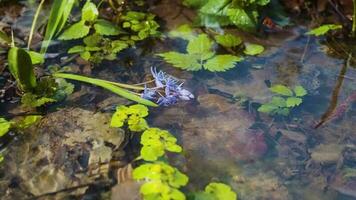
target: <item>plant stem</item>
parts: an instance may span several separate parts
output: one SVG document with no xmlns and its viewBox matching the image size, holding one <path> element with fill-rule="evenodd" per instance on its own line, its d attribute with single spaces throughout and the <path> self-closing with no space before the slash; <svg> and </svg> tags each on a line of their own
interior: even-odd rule
<svg viewBox="0 0 356 200">
<path fill-rule="evenodd" d="M 31 28 L 30 32 L 29 37 L 27 48 L 28 49 L 30 49 L 30 47 L 32 40 L 35 28 L 38 18 L 39 15 L 42 8 L 43 4 L 45 0 L 41 0 L 41 1 L 38 7 L 34 16 L 34 17 Z"/>
<path fill-rule="evenodd" d="M 352 36 L 355 37 L 356 37 L 356 0 L 353 0 L 353 15 L 352 22 L 353 20 L 352 31 Z"/>
</svg>

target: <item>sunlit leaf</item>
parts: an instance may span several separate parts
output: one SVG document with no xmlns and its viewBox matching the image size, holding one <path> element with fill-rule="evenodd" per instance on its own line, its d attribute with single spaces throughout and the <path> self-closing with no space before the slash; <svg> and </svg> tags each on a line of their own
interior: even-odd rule
<svg viewBox="0 0 356 200">
<path fill-rule="evenodd" d="M 286 96 L 293 96 L 293 94 L 292 90 L 291 90 L 287 87 L 283 85 L 277 84 L 278 85 L 274 85 L 270 87 L 270 89 L 272 92 Z"/>
<path fill-rule="evenodd" d="M 190 71 L 197 71 L 201 69 L 203 64 L 199 63 L 196 57 L 192 55 L 175 52 L 171 51 L 173 52 L 169 52 L 158 54 L 160 56 L 167 62 L 171 64 L 175 67 Z"/>
<path fill-rule="evenodd" d="M 258 108 L 259 113 L 260 112 L 266 113 L 270 113 L 275 110 L 278 109 L 278 106 L 277 106 L 273 104 L 264 104 L 262 105 Z"/>
<path fill-rule="evenodd" d="M 0 137 L 4 135 L 10 130 L 11 126 L 11 122 L 10 122 L 3 118 L 0 118 Z"/>
<path fill-rule="evenodd" d="M 221 183 L 211 182 L 213 183 L 210 183 L 206 186 L 205 191 L 207 193 L 213 194 L 216 198 L 216 200 L 236 200 L 237 198 L 236 192 L 232 191 L 231 187 L 225 184 Z"/>
<path fill-rule="evenodd" d="M 226 34 L 224 35 L 219 35 L 215 36 L 215 39 L 217 43 L 223 46 L 228 48 L 235 47 L 241 44 L 242 42 L 241 38 L 237 36 L 230 34 Z"/>
<path fill-rule="evenodd" d="M 288 97 L 286 101 L 286 106 L 289 107 L 294 107 L 300 105 L 302 103 L 302 99 L 297 97 Z"/>
<path fill-rule="evenodd" d="M 298 97 L 302 97 L 306 95 L 307 93 L 307 91 L 301 86 L 296 86 L 294 89 L 295 95 Z"/>
<path fill-rule="evenodd" d="M 190 54 L 206 55 L 206 53 L 211 52 L 211 49 L 213 44 L 206 34 L 200 34 L 199 36 L 189 41 L 187 48 L 187 52 Z M 208 59 L 210 57 L 205 57 L 203 56 L 202 60 Z"/>
<path fill-rule="evenodd" d="M 192 28 L 187 24 L 184 24 L 169 32 L 169 36 L 175 38 L 181 38 L 185 40 L 191 40 L 195 38 Z"/>
<path fill-rule="evenodd" d="M 218 55 L 208 60 L 204 66 L 204 68 L 210 71 L 215 72 L 215 71 L 220 72 L 225 71 L 234 67 L 235 67 L 236 62 L 243 60 L 241 57 L 239 57 L 231 55 Z"/>
<path fill-rule="evenodd" d="M 342 29 L 342 25 L 330 24 L 325 24 L 313 29 L 306 33 L 307 35 L 311 35 L 318 36 L 324 35 L 328 32 L 332 30 Z"/>
<path fill-rule="evenodd" d="M 248 55 L 256 55 L 260 54 L 264 51 L 264 47 L 260 45 L 256 44 L 253 44 L 245 43 L 245 48 L 244 53 Z"/>
<path fill-rule="evenodd" d="M 45 59 L 44 60 L 44 55 L 40 53 L 33 51 L 27 51 L 30 56 L 31 60 L 31 61 L 33 65 L 40 64 L 44 63 Z"/>
<path fill-rule="evenodd" d="M 83 7 L 82 12 L 82 21 L 87 21 L 92 22 L 96 20 L 99 14 L 98 10 L 95 4 L 91 2 L 89 1 L 91 0 L 88 0 Z"/>
<path fill-rule="evenodd" d="M 250 31 L 254 29 L 256 24 L 255 20 L 249 15 L 248 15 L 244 9 L 240 8 L 230 8 L 229 10 L 228 8 L 227 14 L 229 17 L 232 23 L 238 27 L 246 31 Z"/>
</svg>

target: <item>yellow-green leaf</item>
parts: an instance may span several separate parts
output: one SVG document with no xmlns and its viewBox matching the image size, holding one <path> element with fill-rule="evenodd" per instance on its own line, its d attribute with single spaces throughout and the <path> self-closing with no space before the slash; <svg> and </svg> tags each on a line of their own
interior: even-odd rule
<svg viewBox="0 0 356 200">
<path fill-rule="evenodd" d="M 204 66 L 204 68 L 210 71 L 215 72 L 222 72 L 232 68 L 235 67 L 236 63 L 243 60 L 243 58 L 231 55 L 218 55 L 208 60 Z"/>
</svg>

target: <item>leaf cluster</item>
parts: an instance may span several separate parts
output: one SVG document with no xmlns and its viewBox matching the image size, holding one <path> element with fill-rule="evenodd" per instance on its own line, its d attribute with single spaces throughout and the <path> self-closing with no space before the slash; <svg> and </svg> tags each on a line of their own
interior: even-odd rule
<svg viewBox="0 0 356 200">
<path fill-rule="evenodd" d="M 311 35 L 318 36 L 324 35 L 330 31 L 340 29 L 342 28 L 342 25 L 330 24 L 325 24 L 323 25 L 322 25 L 311 30 L 306 33 L 307 35 Z"/>
<path fill-rule="evenodd" d="M 140 187 L 140 192 L 143 196 L 143 199 L 148 200 L 163 200 L 167 199 L 184 200 L 186 199 L 184 194 L 179 190 L 180 187 L 185 186 L 188 182 L 188 177 L 177 169 L 163 162 L 156 162 L 154 163 L 148 163 L 141 165 L 133 170 L 133 178 L 136 180 L 143 180 L 146 182 Z"/>
<path fill-rule="evenodd" d="M 43 117 L 39 115 L 30 115 L 18 120 L 13 120 L 9 121 L 4 118 L 1 118 L 0 116 L 0 137 L 1 137 L 11 130 L 20 130 L 25 129 L 29 127 L 40 120 Z"/>
<path fill-rule="evenodd" d="M 165 151 L 180 153 L 182 150 L 181 146 L 180 146 L 176 144 L 177 140 L 172 134 L 167 131 L 156 128 L 150 128 L 146 130 L 142 134 L 141 138 L 141 142 L 142 146 L 140 156 L 143 160 L 148 161 L 156 161 L 157 159 L 165 154 Z"/>
<path fill-rule="evenodd" d="M 194 37 L 189 41 L 186 49 L 187 53 L 181 53 L 173 51 L 169 52 L 157 54 L 161 57 L 167 62 L 171 64 L 175 67 L 190 71 L 196 71 L 204 69 L 214 72 L 220 72 L 225 71 L 234 67 L 236 63 L 244 59 L 237 56 L 227 54 L 223 55 L 216 55 L 212 48 L 214 44 L 212 40 L 205 34 L 199 34 L 198 36 Z"/>
<path fill-rule="evenodd" d="M 98 18 L 99 12 L 95 4 L 89 1 L 88 0 L 82 9 L 82 16 L 80 21 L 75 23 L 62 33 L 59 39 L 66 40 L 78 39 L 83 38 L 83 45 L 77 45 L 69 49 L 68 53 L 79 53 L 83 59 L 96 63 L 100 63 L 103 59 L 110 60 L 114 60 L 120 51 L 134 45 L 136 41 L 140 41 L 158 33 L 157 30 L 160 27 L 154 19 L 155 15 L 148 13 L 130 11 L 120 17 L 121 24 L 115 24 L 107 20 Z"/>
<path fill-rule="evenodd" d="M 213 182 L 211 183 L 210 183 L 206 186 L 204 191 L 194 194 L 194 200 L 236 200 L 237 198 L 236 192 L 232 191 L 231 187 L 227 185 L 222 183 Z"/>
<path fill-rule="evenodd" d="M 276 84 L 278 85 L 273 85 L 270 89 L 270 90 L 277 95 L 273 96 L 271 101 L 265 104 L 261 105 L 258 109 L 259 112 L 269 113 L 273 115 L 280 115 L 285 116 L 289 115 L 291 109 L 295 107 L 300 105 L 303 101 L 303 96 L 307 95 L 307 91 L 301 86 L 299 85 L 295 87 L 294 87 L 293 91 L 289 88 L 283 85 L 282 85 Z"/>
<path fill-rule="evenodd" d="M 239 28 L 246 31 L 251 31 L 255 30 L 258 21 L 259 13 L 259 9 L 268 4 L 271 0 L 184 0 L 183 4 L 194 9 L 198 10 L 198 16 L 195 22 L 199 25 L 209 27 L 218 27 L 230 25 L 234 25 Z"/>
<path fill-rule="evenodd" d="M 148 109 L 147 107 L 143 105 L 137 104 L 138 105 L 133 105 L 128 107 L 126 106 L 121 105 L 116 108 L 116 112 L 114 113 L 112 117 L 110 126 L 113 127 L 121 127 L 127 124 L 129 130 L 132 131 L 138 132 L 146 130 L 148 127 L 146 120 L 144 119 L 148 114 Z"/>
</svg>

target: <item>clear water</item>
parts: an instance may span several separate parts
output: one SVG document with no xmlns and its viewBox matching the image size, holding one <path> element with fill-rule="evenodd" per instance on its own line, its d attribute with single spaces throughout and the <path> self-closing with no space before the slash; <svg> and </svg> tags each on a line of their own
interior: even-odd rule
<svg viewBox="0 0 356 200">
<path fill-rule="evenodd" d="M 245 36 L 246 40 L 262 44 L 267 49 L 263 55 L 256 57 L 248 57 L 235 68 L 224 73 L 198 72 L 191 73 L 175 69 L 153 55 L 158 52 L 182 48 L 182 43 L 175 41 L 154 42 L 141 44 L 135 49 L 125 51 L 115 62 L 105 62 L 91 72 L 100 78 L 132 82 L 139 82 L 151 66 L 155 66 L 179 78 L 185 79 L 185 85 L 197 97 L 192 101 L 173 106 L 151 109 L 150 124 L 170 131 L 177 136 L 185 151 L 183 155 L 171 157 L 171 163 L 177 166 L 190 176 L 189 190 L 199 190 L 211 181 L 220 181 L 231 185 L 241 199 L 325 199 L 356 199 L 356 189 L 356 98 L 352 98 L 356 93 L 356 72 L 355 57 L 347 64 L 347 57 L 339 46 L 333 54 L 328 54 L 332 47 L 324 39 L 305 36 L 306 26 L 296 25 L 278 33 L 273 33 L 263 38 Z M 271 93 L 268 89 L 269 84 L 284 84 L 292 87 L 299 84 L 304 86 L 309 93 L 302 105 L 293 111 L 289 118 L 276 118 L 256 112 L 258 105 L 271 99 Z M 91 110 L 100 109 L 104 110 L 108 107 L 99 103 L 113 95 L 83 85 L 82 97 L 77 100 L 70 99 L 59 107 L 71 106 Z M 165 27 L 166 31 L 182 23 L 187 23 L 191 12 L 183 10 L 179 15 L 172 4 L 159 5 L 152 10 L 166 22 Z M 14 106 L 2 104 L 1 112 L 8 113 Z M 122 72 L 126 70 L 135 75 L 133 79 Z M 9 169 L 3 168 L 1 172 L 3 175 Z M 346 109 L 342 110 L 340 106 L 346 104 Z M 132 60 L 129 64 L 125 60 Z M 342 45 L 338 41 L 336 45 Z M 105 191 L 100 189 L 98 193 Z"/>
</svg>

